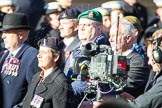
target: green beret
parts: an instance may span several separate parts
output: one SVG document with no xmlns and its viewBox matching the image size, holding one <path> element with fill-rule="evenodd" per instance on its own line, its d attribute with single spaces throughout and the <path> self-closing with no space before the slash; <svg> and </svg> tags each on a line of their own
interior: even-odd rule
<svg viewBox="0 0 162 108">
<path fill-rule="evenodd" d="M 78 19 L 83 18 L 89 19 L 95 21 L 101 22 L 102 24 L 102 17 L 101 13 L 95 10 L 89 10 L 87 11 L 86 11 L 82 13 L 78 16 Z"/>
<path fill-rule="evenodd" d="M 138 18 L 134 16 L 125 16 L 124 18 L 128 20 L 129 22 L 133 24 L 135 28 L 139 30 L 141 32 L 142 31 L 142 27 L 140 22 Z"/>
</svg>

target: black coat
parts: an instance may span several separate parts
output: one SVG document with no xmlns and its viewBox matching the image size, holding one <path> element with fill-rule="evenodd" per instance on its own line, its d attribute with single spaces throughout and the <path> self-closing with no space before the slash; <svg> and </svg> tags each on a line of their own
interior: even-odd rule
<svg viewBox="0 0 162 108">
<path fill-rule="evenodd" d="M 75 104 L 78 103 L 76 99 L 73 97 L 73 93 L 71 87 L 68 82 L 67 79 L 64 74 L 59 68 L 55 68 L 55 69 L 50 75 L 46 77 L 44 81 L 38 85 L 38 84 L 40 80 L 40 75 L 39 73 L 34 76 L 31 84 L 28 89 L 28 91 L 24 99 L 23 104 L 23 108 L 34 108 L 30 104 L 34 96 L 36 95 L 40 96 L 43 100 L 42 105 L 41 103 L 41 108 L 75 108 Z"/>
</svg>

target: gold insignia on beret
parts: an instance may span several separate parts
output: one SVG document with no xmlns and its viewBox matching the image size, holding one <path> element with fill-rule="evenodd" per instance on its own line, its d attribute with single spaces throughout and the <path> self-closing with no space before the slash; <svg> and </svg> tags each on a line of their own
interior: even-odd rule
<svg viewBox="0 0 162 108">
<path fill-rule="evenodd" d="M 89 12 L 88 14 L 88 18 L 92 19 L 94 16 L 93 12 Z"/>
<path fill-rule="evenodd" d="M 62 18 L 66 18 L 67 16 L 67 14 L 65 13 L 63 13 Z"/>
</svg>

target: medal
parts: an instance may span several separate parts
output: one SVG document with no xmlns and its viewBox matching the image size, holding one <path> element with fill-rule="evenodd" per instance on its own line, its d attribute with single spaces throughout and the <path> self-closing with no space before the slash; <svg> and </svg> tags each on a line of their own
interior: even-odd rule
<svg viewBox="0 0 162 108">
<path fill-rule="evenodd" d="M 18 76 L 18 72 L 14 72 L 14 76 L 17 77 Z"/>
<path fill-rule="evenodd" d="M 40 108 L 42 103 L 43 103 L 44 98 L 41 97 L 37 95 L 34 95 L 34 97 L 31 102 L 30 105 L 36 107 L 36 108 Z"/>
<path fill-rule="evenodd" d="M 11 70 L 8 70 L 8 75 L 11 75 L 12 74 Z"/>
</svg>

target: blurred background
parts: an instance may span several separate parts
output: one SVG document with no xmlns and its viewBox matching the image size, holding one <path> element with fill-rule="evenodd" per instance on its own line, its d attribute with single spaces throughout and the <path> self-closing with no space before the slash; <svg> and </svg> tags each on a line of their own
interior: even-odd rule
<svg viewBox="0 0 162 108">
<path fill-rule="evenodd" d="M 82 10 L 90 9 L 101 6 L 101 4 L 108 1 L 113 1 L 111 0 L 73 0 L 74 5 L 73 6 L 73 7 L 77 7 Z M 147 7 L 147 9 L 149 17 L 154 15 L 155 13 L 156 6 L 155 5 L 153 2 L 153 0 L 139 0 L 140 3 Z M 48 4 L 48 2 L 52 2 L 55 0 L 45 0 Z"/>
</svg>

